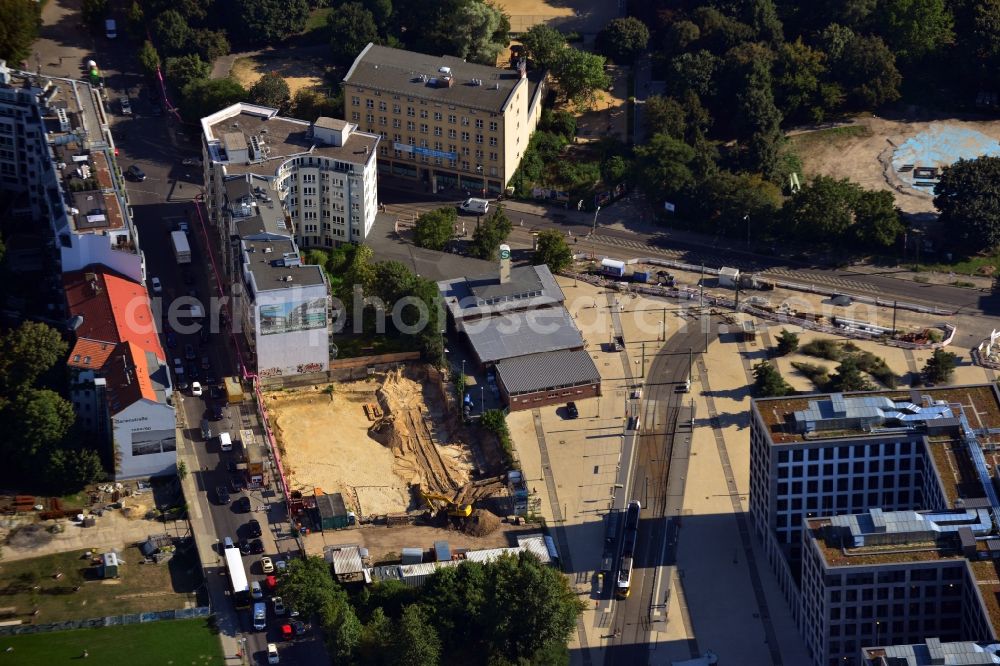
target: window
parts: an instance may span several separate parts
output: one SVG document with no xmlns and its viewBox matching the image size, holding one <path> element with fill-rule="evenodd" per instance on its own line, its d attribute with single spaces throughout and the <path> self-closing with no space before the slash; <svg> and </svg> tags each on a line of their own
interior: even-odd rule
<svg viewBox="0 0 1000 666">
<path fill-rule="evenodd" d="M 469 132 L 464 132 L 464 130 L 461 134 L 461 140 L 466 142 L 470 140 L 470 136 Z"/>
<path fill-rule="evenodd" d="M 448 129 L 448 137 L 451 139 L 455 139 L 457 138 L 457 134 L 456 130 L 452 129 Z"/>
<path fill-rule="evenodd" d="M 494 152 L 490 152 L 489 157 L 490 161 L 497 161 L 498 159 L 498 153 Z"/>
<path fill-rule="evenodd" d="M 469 126 L 469 118 L 465 116 L 463 116 L 461 120 L 462 127 L 463 126 Z"/>
<path fill-rule="evenodd" d="M 374 100 L 370 99 L 366 99 L 366 108 L 371 109 L 375 108 L 374 107 Z"/>
<path fill-rule="evenodd" d="M 435 136 L 442 136 L 442 128 L 436 126 L 436 127 L 433 128 L 433 132 Z"/>
<path fill-rule="evenodd" d="M 415 131 L 415 123 L 412 121 L 407 121 L 407 130 L 411 131 Z"/>
<path fill-rule="evenodd" d="M 401 127 L 401 120 L 396 118 L 394 118 L 392 122 L 392 126 L 396 129 L 400 129 Z"/>
<path fill-rule="evenodd" d="M 392 110 L 394 114 L 398 114 L 401 113 L 401 109 L 400 105 L 396 104 L 392 104 Z"/>
<path fill-rule="evenodd" d="M 420 132 L 425 134 L 428 133 L 428 125 L 423 123 L 421 124 L 420 125 Z"/>
<path fill-rule="evenodd" d="M 360 106 L 360 97 L 354 96 L 352 96 L 351 100 L 352 106 Z"/>
<path fill-rule="evenodd" d="M 452 114 L 448 114 L 448 122 L 452 124 L 456 124 L 456 115 Z"/>
<path fill-rule="evenodd" d="M 495 146 L 497 145 L 497 141 L 496 137 L 490 137 L 489 140 L 489 145 L 491 146 Z"/>
<path fill-rule="evenodd" d="M 382 127 L 387 125 L 387 118 L 384 116 L 380 116 L 379 119 L 379 123 Z"/>
<path fill-rule="evenodd" d="M 420 112 L 420 118 L 424 119 L 428 118 L 428 111 L 425 109 L 421 109 Z"/>
<path fill-rule="evenodd" d="M 406 115 L 409 117 L 414 117 L 415 115 L 415 111 L 414 107 L 407 107 L 407 111 Z"/>
<path fill-rule="evenodd" d="M 476 119 L 475 122 L 475 126 L 478 130 L 483 128 L 483 120 L 481 119 Z"/>
<path fill-rule="evenodd" d="M 441 113 L 439 112 L 434 112 L 433 117 L 434 120 L 439 122 L 441 121 L 443 117 Z"/>
<path fill-rule="evenodd" d="M 498 128 L 498 123 L 494 121 L 490 121 L 489 126 L 489 130 L 492 132 L 496 132 Z"/>
<path fill-rule="evenodd" d="M 374 115 L 371 113 L 367 113 L 366 116 L 366 120 L 369 124 L 374 122 Z"/>
<path fill-rule="evenodd" d="M 358 112 L 352 112 L 351 117 L 353 121 L 360 121 L 360 113 Z"/>
</svg>

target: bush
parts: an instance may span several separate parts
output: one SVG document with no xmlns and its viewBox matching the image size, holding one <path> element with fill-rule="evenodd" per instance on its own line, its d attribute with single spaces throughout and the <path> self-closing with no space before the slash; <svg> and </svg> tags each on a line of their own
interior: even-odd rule
<svg viewBox="0 0 1000 666">
<path fill-rule="evenodd" d="M 833 361 L 839 361 L 845 354 L 840 342 L 832 339 L 816 339 L 800 347 L 800 352 L 807 355 Z"/>
<path fill-rule="evenodd" d="M 806 377 L 819 389 L 824 389 L 828 384 L 830 379 L 829 374 L 829 370 L 823 366 L 802 362 L 792 362 L 792 366 Z"/>
<path fill-rule="evenodd" d="M 508 469 L 517 468 L 513 453 L 513 448 L 509 430 L 506 421 L 504 412 L 500 410 L 488 410 L 482 416 L 480 423 L 483 428 L 497 436 L 502 451 L 505 459 L 504 464 Z"/>
<path fill-rule="evenodd" d="M 799 347 L 799 335 L 795 333 L 782 329 L 778 337 L 778 343 L 776 347 L 776 351 L 777 355 L 782 356 L 795 352 Z"/>
</svg>

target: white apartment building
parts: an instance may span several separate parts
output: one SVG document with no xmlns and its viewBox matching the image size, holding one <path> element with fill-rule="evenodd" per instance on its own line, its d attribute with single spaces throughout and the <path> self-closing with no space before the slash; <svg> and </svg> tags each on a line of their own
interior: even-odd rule
<svg viewBox="0 0 1000 666">
<path fill-rule="evenodd" d="M 500 194 L 512 179 L 540 118 L 545 89 L 543 73 L 527 73 L 524 67 L 506 70 L 467 62 L 452 56 L 435 56 L 370 44 L 358 56 L 343 81 L 346 119 L 385 139 L 379 146 L 379 170 L 385 174 L 421 181 L 433 192 L 449 187 L 493 195 Z"/>
<path fill-rule="evenodd" d="M 261 179 L 272 191 L 298 246 L 330 248 L 342 243 L 360 243 L 366 239 L 374 223 L 378 208 L 376 155 L 380 137 L 359 131 L 356 124 L 324 117 L 311 122 L 278 116 L 278 109 L 243 103 L 237 103 L 201 120 L 202 128 L 205 198 L 210 222 L 216 226 L 221 248 L 227 248 L 231 240 L 225 218 L 234 203 L 227 198 L 226 183 L 232 180 Z"/>
<path fill-rule="evenodd" d="M 49 221 L 53 238 L 46 247 L 48 257 L 38 263 L 39 268 L 57 264 L 62 272 L 80 270 L 91 264 L 104 265 L 137 282 L 145 280 L 144 260 L 140 249 L 137 229 L 133 223 L 125 189 L 100 91 L 83 81 L 39 75 L 10 69 L 0 60 L 0 188 L 15 195 L 13 214 Z"/>
</svg>

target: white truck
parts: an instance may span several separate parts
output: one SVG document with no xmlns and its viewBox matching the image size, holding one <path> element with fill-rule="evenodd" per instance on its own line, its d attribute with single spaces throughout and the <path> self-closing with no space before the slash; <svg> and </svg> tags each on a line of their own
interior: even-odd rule
<svg viewBox="0 0 1000 666">
<path fill-rule="evenodd" d="M 187 264 L 191 263 L 191 249 L 186 234 L 182 231 L 173 231 L 171 234 L 171 239 L 176 260 L 178 264 Z"/>
</svg>

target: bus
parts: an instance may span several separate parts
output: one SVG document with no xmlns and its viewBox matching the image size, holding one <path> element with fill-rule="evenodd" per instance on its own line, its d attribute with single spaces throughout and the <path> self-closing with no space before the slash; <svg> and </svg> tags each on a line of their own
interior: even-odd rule
<svg viewBox="0 0 1000 666">
<path fill-rule="evenodd" d="M 621 599 L 627 598 L 630 592 L 634 553 L 636 545 L 641 505 L 638 500 L 631 500 L 628 505 L 626 511 L 620 562 L 616 584 L 615 595 Z"/>
<path fill-rule="evenodd" d="M 246 608 L 250 606 L 251 600 L 251 596 L 248 581 L 243 564 L 242 556 L 238 548 L 233 547 L 224 549 L 225 559 L 231 585 L 231 592 L 234 605 L 237 608 Z"/>
</svg>

